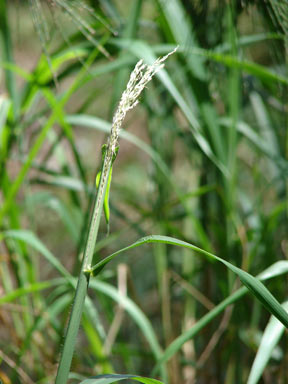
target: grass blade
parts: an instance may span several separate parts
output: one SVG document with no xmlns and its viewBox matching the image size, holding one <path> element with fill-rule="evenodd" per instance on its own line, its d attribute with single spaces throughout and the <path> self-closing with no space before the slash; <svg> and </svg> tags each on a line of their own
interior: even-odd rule
<svg viewBox="0 0 288 384">
<path fill-rule="evenodd" d="M 266 328 L 262 337 L 261 342 L 251 369 L 247 383 L 248 384 L 257 384 L 261 377 L 270 359 L 274 349 L 275 348 L 284 332 L 285 328 L 282 323 L 277 320 L 274 316 L 272 316 Z M 288 302 L 283 303 L 283 308 L 288 312 Z"/>
<path fill-rule="evenodd" d="M 221 53 L 211 50 L 207 50 L 202 48 L 194 47 L 189 48 L 180 46 L 178 49 L 179 52 L 186 52 L 187 54 L 204 57 L 205 58 L 222 64 L 229 67 L 242 70 L 244 72 L 255 76 L 262 80 L 266 84 L 273 84 L 273 82 L 277 82 L 284 85 L 288 85 L 288 80 L 285 76 L 256 63 L 245 59 L 240 59 L 237 57 L 226 54 Z M 157 54 L 164 54 L 170 51 L 176 46 L 172 44 L 163 44 L 161 45 L 157 45 L 153 47 L 153 51 Z"/>
<path fill-rule="evenodd" d="M 94 275 L 98 274 L 108 262 L 115 258 L 119 254 L 123 252 L 148 243 L 163 243 L 187 248 L 203 255 L 209 259 L 217 261 L 222 263 L 239 277 L 242 282 L 266 308 L 271 313 L 276 317 L 288 328 L 288 315 L 276 299 L 260 281 L 245 271 L 241 269 L 213 254 L 186 242 L 166 236 L 156 235 L 152 235 L 140 239 L 131 245 L 122 249 L 107 257 L 95 265 L 91 270 Z"/>
<path fill-rule="evenodd" d="M 145 384 L 164 384 L 159 381 L 154 379 L 131 375 L 124 375 L 116 374 L 114 375 L 103 375 L 92 377 L 83 381 L 78 384 L 110 384 L 118 381 L 127 380 L 127 379 L 139 382 Z"/>
<path fill-rule="evenodd" d="M 158 338 L 154 331 L 150 321 L 146 316 L 134 302 L 128 297 L 123 295 L 115 288 L 109 284 L 104 282 L 92 279 L 90 283 L 90 287 L 95 290 L 104 294 L 112 298 L 116 302 L 123 307 L 139 327 L 139 328 L 145 337 L 156 359 L 160 358 L 162 354 L 162 350 L 158 341 Z"/>
</svg>

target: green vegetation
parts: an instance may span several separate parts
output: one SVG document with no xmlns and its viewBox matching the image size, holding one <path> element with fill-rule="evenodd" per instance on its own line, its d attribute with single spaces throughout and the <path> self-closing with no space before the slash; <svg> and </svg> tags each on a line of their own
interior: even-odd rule
<svg viewBox="0 0 288 384">
<path fill-rule="evenodd" d="M 174 384 L 221 383 L 283 383 L 287 381 L 287 302 L 288 244 L 287 235 L 288 191 L 287 68 L 288 4 L 285 0 L 256 3 L 252 1 L 206 2 L 179 0 L 102 0 L 95 2 L 56 0 L 47 1 L 31 0 L 25 4 L 4 0 L 0 4 L 1 91 L 0 98 L 0 235 L 1 239 L 0 262 L 0 380 L 4 383 L 108 384 L 121 381 Z"/>
</svg>

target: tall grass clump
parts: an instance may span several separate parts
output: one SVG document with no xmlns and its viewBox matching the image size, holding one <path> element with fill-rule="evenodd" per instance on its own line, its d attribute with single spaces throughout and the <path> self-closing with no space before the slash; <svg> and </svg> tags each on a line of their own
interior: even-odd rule
<svg viewBox="0 0 288 384">
<path fill-rule="evenodd" d="M 28 1 L 5 0 L 0 2 L 0 369 L 0 380 L 5 384 L 63 384 L 106 384 L 120 381 L 171 384 L 226 383 L 271 383 L 287 381 L 287 219 L 288 138 L 287 133 L 287 1 L 198 1 L 170 0 Z"/>
</svg>

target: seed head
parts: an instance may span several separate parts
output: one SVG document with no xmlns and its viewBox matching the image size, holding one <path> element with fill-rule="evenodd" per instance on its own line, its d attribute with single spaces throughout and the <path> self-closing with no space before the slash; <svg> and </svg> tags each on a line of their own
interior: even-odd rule
<svg viewBox="0 0 288 384">
<path fill-rule="evenodd" d="M 113 119 L 110 138 L 109 142 L 111 146 L 112 153 L 114 153 L 117 145 L 120 130 L 124 119 L 128 111 L 133 108 L 138 104 L 139 97 L 146 85 L 158 71 L 164 67 L 164 63 L 167 58 L 176 51 L 178 47 L 173 50 L 165 56 L 156 60 L 152 65 L 150 65 L 143 63 L 143 60 L 139 60 L 131 74 L 126 88 L 122 95 L 117 109 Z"/>
<path fill-rule="evenodd" d="M 172 54 L 176 51 L 177 48 L 162 58 L 159 58 L 151 65 L 144 64 L 142 59 L 136 65 L 130 76 L 127 86 L 121 97 L 120 101 L 113 119 L 110 136 L 108 140 L 107 150 L 106 151 L 102 168 L 102 174 L 98 192 L 98 199 L 96 205 L 96 210 L 100 210 L 100 206 L 103 196 L 104 196 L 110 169 L 113 161 L 113 157 L 116 153 L 116 149 L 118 142 L 119 133 L 123 122 L 127 112 L 137 105 L 139 97 L 146 85 L 152 78 L 164 65 L 164 61 Z"/>
</svg>

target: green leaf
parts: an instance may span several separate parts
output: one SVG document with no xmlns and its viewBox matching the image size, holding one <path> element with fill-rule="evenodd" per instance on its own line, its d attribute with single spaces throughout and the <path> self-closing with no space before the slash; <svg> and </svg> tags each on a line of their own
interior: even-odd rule
<svg viewBox="0 0 288 384">
<path fill-rule="evenodd" d="M 287 85 L 288 83 L 287 78 L 263 66 L 248 60 L 240 59 L 237 57 L 225 54 L 210 50 L 206 50 L 201 48 L 195 47 L 180 46 L 178 49 L 178 52 L 184 52 L 187 54 L 204 57 L 208 59 L 222 64 L 228 67 L 241 69 L 243 71 L 261 79 L 264 82 L 269 84 L 275 81 Z M 160 54 L 165 54 L 169 52 L 173 49 L 175 49 L 175 45 L 169 44 L 164 44 L 162 45 L 158 45 L 153 47 L 153 52 Z"/>
<path fill-rule="evenodd" d="M 233 304 L 249 292 L 246 287 L 242 287 L 232 294 L 225 299 L 214 308 L 206 314 L 200 319 L 190 328 L 184 332 L 171 343 L 166 349 L 157 364 L 153 370 L 153 372 L 157 372 L 160 367 L 179 350 L 183 346 L 185 342 L 192 339 L 196 335 L 210 322 L 214 319 L 230 305 Z M 288 261 L 280 261 L 275 263 L 259 274 L 257 277 L 262 280 L 267 280 L 278 276 L 284 274 L 288 272 Z"/>
<path fill-rule="evenodd" d="M 152 146 L 149 145 L 139 138 L 131 133 L 121 129 L 119 137 L 133 144 L 138 148 L 147 154 L 157 165 L 169 181 L 171 179 L 169 170 L 167 166 L 163 160 L 160 156 L 157 151 L 154 150 Z M 75 115 L 67 115 L 66 119 L 69 124 L 78 126 L 78 125 L 89 128 L 96 129 L 105 133 L 109 133 L 111 129 L 111 123 L 102 119 L 93 116 L 82 114 L 77 114 Z"/>
<path fill-rule="evenodd" d="M 189 16 L 183 5 L 183 2 L 179 0 L 158 0 L 158 1 L 168 23 L 172 34 L 177 44 L 186 48 L 188 42 L 189 46 L 194 47 L 198 45 Z M 203 60 L 199 57 L 195 59 L 188 55 L 187 60 L 189 65 L 192 69 L 194 76 L 200 79 L 204 80 L 206 76 L 205 68 L 203 64 Z"/>
<path fill-rule="evenodd" d="M 1 94 L 0 99 L 0 138 L 1 136 L 3 127 L 5 124 L 8 116 L 8 112 L 11 104 L 11 100 L 6 97 L 3 97 Z"/>
<path fill-rule="evenodd" d="M 98 263 L 92 268 L 93 274 L 98 274 L 109 261 L 113 259 L 119 254 L 125 251 L 147 243 L 164 243 L 184 247 L 195 251 L 211 259 L 222 263 L 239 277 L 242 282 L 266 308 L 271 313 L 277 317 L 288 329 L 288 315 L 281 305 L 262 283 L 256 278 L 225 260 L 213 254 L 186 242 L 170 237 L 158 235 L 152 235 L 140 239 L 131 245 L 120 250 L 107 257 Z"/>
<path fill-rule="evenodd" d="M 5 303 L 9 303 L 29 293 L 38 292 L 42 290 L 45 290 L 54 286 L 59 285 L 64 282 L 63 278 L 59 278 L 53 280 L 30 284 L 26 286 L 19 288 L 5 294 L 0 297 L 0 306 Z"/>
<path fill-rule="evenodd" d="M 39 63 L 38 67 L 36 68 L 35 75 L 35 79 L 37 79 L 37 83 L 44 84 L 52 80 L 53 75 L 52 74 L 57 72 L 61 66 L 69 61 L 74 60 L 79 60 L 79 59 L 87 56 L 87 50 L 79 48 L 71 47 L 66 50 L 61 52 L 53 57 L 50 57 L 51 63 L 52 68 L 49 67 L 49 62 L 48 64 L 47 59 L 44 55 Z M 51 73 L 51 69 L 54 72 Z"/>
<path fill-rule="evenodd" d="M 139 307 L 128 297 L 123 295 L 114 287 L 104 282 L 100 281 L 96 279 L 90 280 L 90 288 L 102 293 L 110 297 L 122 307 L 123 307 L 135 322 L 138 326 L 142 333 L 145 337 L 156 359 L 160 358 L 162 354 L 162 350 L 159 344 L 158 339 L 149 320 Z"/>
<path fill-rule="evenodd" d="M 46 247 L 32 232 L 24 230 L 10 230 L 1 233 L 4 237 L 11 238 L 18 240 L 23 241 L 34 248 L 36 250 L 40 252 L 55 268 L 57 270 L 61 273 L 61 275 L 65 277 L 71 282 L 71 276 L 67 270 L 63 266 L 60 262 Z"/>
<path fill-rule="evenodd" d="M 129 379 L 130 380 L 137 381 L 144 384 L 161 384 L 163 383 L 157 380 L 138 376 L 130 375 L 116 374 L 110 375 L 102 375 L 89 378 L 85 380 L 78 384 L 110 384 L 115 382 Z"/>
<path fill-rule="evenodd" d="M 8 118 L 9 112 L 11 105 L 11 100 L 6 97 L 0 96 L 0 158 L 4 159 L 6 155 L 7 151 L 9 134 L 9 129 L 11 129 L 6 126 L 6 122 Z"/>
<path fill-rule="evenodd" d="M 275 348 L 284 332 L 285 328 L 282 323 L 277 320 L 274 316 L 272 316 L 265 330 L 255 359 L 252 366 L 247 383 L 248 384 L 256 384 L 260 379 L 272 355 L 274 348 Z M 288 302 L 283 303 L 283 308 L 288 312 Z"/>
<path fill-rule="evenodd" d="M 244 47 L 257 44 L 257 43 L 262 42 L 268 40 L 283 40 L 283 35 L 276 33 L 275 33 L 266 32 L 262 33 L 250 35 L 239 36 L 237 45 L 240 47 Z M 231 48 L 231 44 L 228 42 L 224 42 L 217 46 L 215 49 L 218 53 L 224 53 L 228 51 L 229 52 Z"/>
<path fill-rule="evenodd" d="M 65 204 L 61 199 L 49 192 L 44 192 L 36 192 L 32 194 L 27 197 L 27 203 L 32 207 L 29 209 L 37 209 L 40 204 L 48 207 L 56 212 L 63 223 L 67 229 L 73 242 L 77 243 L 79 240 L 79 235 L 81 232 L 81 211 L 75 206 Z"/>
<path fill-rule="evenodd" d="M 108 234 L 109 232 L 109 228 L 110 212 L 109 201 L 110 189 L 112 177 L 112 165 L 109 172 L 109 175 L 104 199 L 104 203 L 103 205 L 106 222 L 108 229 Z M 98 188 L 100 183 L 101 177 L 101 172 L 103 171 L 99 171 L 96 176 L 96 181 L 95 179 L 96 187 L 97 188 Z M 102 145 L 102 162 L 104 162 L 105 157 L 107 149 L 107 144 Z M 117 156 L 119 148 L 119 147 L 120 146 L 116 147 L 115 152 L 113 155 L 112 164 L 113 164 Z"/>
</svg>

